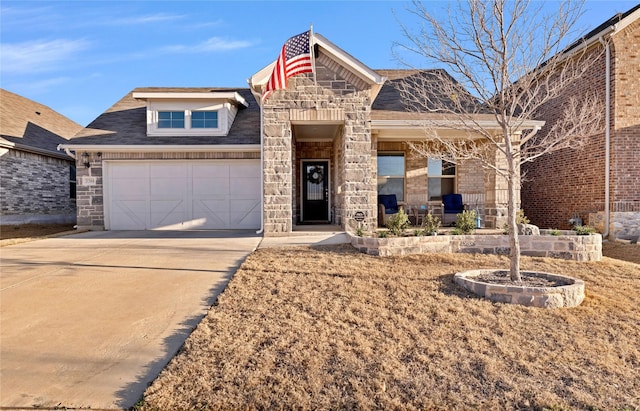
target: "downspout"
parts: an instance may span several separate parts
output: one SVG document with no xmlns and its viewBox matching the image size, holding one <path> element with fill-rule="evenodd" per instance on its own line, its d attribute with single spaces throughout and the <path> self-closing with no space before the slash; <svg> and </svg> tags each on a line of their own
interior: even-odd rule
<svg viewBox="0 0 640 411">
<path fill-rule="evenodd" d="M 71 152 L 68 148 L 65 147 L 64 150 L 67 155 L 75 160 L 76 160 L 76 156 L 73 154 Z M 56 149 L 59 151 L 62 149 L 63 149 L 62 144 L 59 144 Z"/>
<path fill-rule="evenodd" d="M 610 79 L 611 75 L 610 60 L 610 48 L 609 41 L 605 42 L 601 36 L 599 40 L 605 47 L 606 60 L 605 83 L 605 105 L 606 103 L 605 112 L 605 202 L 604 206 L 605 222 L 605 230 L 602 236 L 605 240 L 609 236 L 610 226 Z"/>
</svg>

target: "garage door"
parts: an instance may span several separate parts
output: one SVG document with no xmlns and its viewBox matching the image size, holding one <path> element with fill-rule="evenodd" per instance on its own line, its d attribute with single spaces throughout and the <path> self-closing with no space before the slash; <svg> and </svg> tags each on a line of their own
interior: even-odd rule
<svg viewBox="0 0 640 411">
<path fill-rule="evenodd" d="M 237 160 L 235 161 L 191 161 L 105 162 L 105 224 L 107 229 L 116 230 L 166 229 L 258 229 L 260 225 L 260 164 L 258 160 Z"/>
</svg>

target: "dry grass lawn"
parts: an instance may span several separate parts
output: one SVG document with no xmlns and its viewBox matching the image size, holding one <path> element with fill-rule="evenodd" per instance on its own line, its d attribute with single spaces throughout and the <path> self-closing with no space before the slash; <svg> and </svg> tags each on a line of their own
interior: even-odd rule
<svg viewBox="0 0 640 411">
<path fill-rule="evenodd" d="M 0 226 L 0 240 L 29 240 L 41 238 L 49 235 L 56 234 L 73 230 L 74 224 L 24 224 L 20 225 L 4 225 Z M 8 241 L 6 242 L 10 244 L 14 242 Z"/>
<path fill-rule="evenodd" d="M 580 307 L 569 309 L 541 309 L 488 302 L 460 290 L 451 281 L 455 271 L 483 267 L 507 267 L 507 260 L 498 256 L 458 254 L 379 258 L 363 255 L 347 245 L 322 248 L 261 249 L 250 256 L 175 358 L 146 391 L 141 409 L 448 409 L 639 409 L 640 401 L 640 265 L 608 258 L 599 263 L 579 263 L 551 259 L 523 258 L 524 268 L 577 276 L 587 281 L 587 297 Z"/>
</svg>

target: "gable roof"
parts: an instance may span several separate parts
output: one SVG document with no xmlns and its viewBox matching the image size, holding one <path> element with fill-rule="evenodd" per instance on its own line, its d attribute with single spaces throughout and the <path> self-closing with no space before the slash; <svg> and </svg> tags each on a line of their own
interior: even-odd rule
<svg viewBox="0 0 640 411">
<path fill-rule="evenodd" d="M 82 130 L 82 126 L 59 113 L 44 105 L 3 89 L 0 89 L 0 146 L 22 150 L 65 159 L 70 159 L 70 157 L 58 151 L 57 146 L 68 141 L 73 135 Z"/>
<path fill-rule="evenodd" d="M 379 75 L 379 73 L 371 69 L 350 54 L 340 48 L 318 33 L 313 33 L 314 44 L 314 48 L 326 55 L 355 76 L 371 86 L 371 99 L 374 100 L 378 92 L 385 81 L 385 78 Z M 259 99 L 263 92 L 264 87 L 269 79 L 275 66 L 276 60 L 274 61 L 250 77 L 247 81 L 252 91 Z"/>
<path fill-rule="evenodd" d="M 134 89 L 74 136 L 67 146 L 88 145 L 126 145 L 130 146 L 179 145 L 201 146 L 241 144 L 251 145 L 260 143 L 260 118 L 259 107 L 249 89 L 243 88 L 187 88 L 148 87 Z M 147 100 L 133 96 L 158 95 L 162 93 L 179 95 L 210 95 L 222 93 L 237 93 L 238 100 L 244 102 L 242 106 L 247 108 L 239 110 L 229 132 L 226 136 L 186 136 L 182 135 L 166 136 L 147 136 Z"/>
</svg>

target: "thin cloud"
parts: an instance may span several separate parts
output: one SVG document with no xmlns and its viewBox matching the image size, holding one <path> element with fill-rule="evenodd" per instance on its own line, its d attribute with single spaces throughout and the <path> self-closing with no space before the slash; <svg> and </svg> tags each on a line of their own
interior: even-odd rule
<svg viewBox="0 0 640 411">
<path fill-rule="evenodd" d="M 61 63 L 68 62 L 74 58 L 76 54 L 88 48 L 89 42 L 82 40 L 57 39 L 53 40 L 30 41 L 18 43 L 6 43 L 1 45 L 2 51 L 1 59 L 2 67 L 2 72 L 9 73 L 32 73 L 49 71 L 58 68 Z"/>
<path fill-rule="evenodd" d="M 162 22 L 173 21 L 183 19 L 187 16 L 185 15 L 175 15 L 163 13 L 158 13 L 156 14 L 130 17 L 118 18 L 111 20 L 107 21 L 103 21 L 103 24 L 108 25 L 130 25 L 145 24 Z"/>
<path fill-rule="evenodd" d="M 246 48 L 252 46 L 252 42 L 244 40 L 231 40 L 218 37 L 212 37 L 205 41 L 194 45 L 174 45 L 165 47 L 160 50 L 166 53 L 192 53 L 215 52 L 219 52 L 228 51 Z"/>
<path fill-rule="evenodd" d="M 64 76 L 59 77 L 49 78 L 40 80 L 25 82 L 10 83 L 5 86 L 9 89 L 20 90 L 22 94 L 34 94 L 38 95 L 45 94 L 55 88 L 63 85 L 69 83 L 74 80 L 72 77 Z"/>
</svg>

